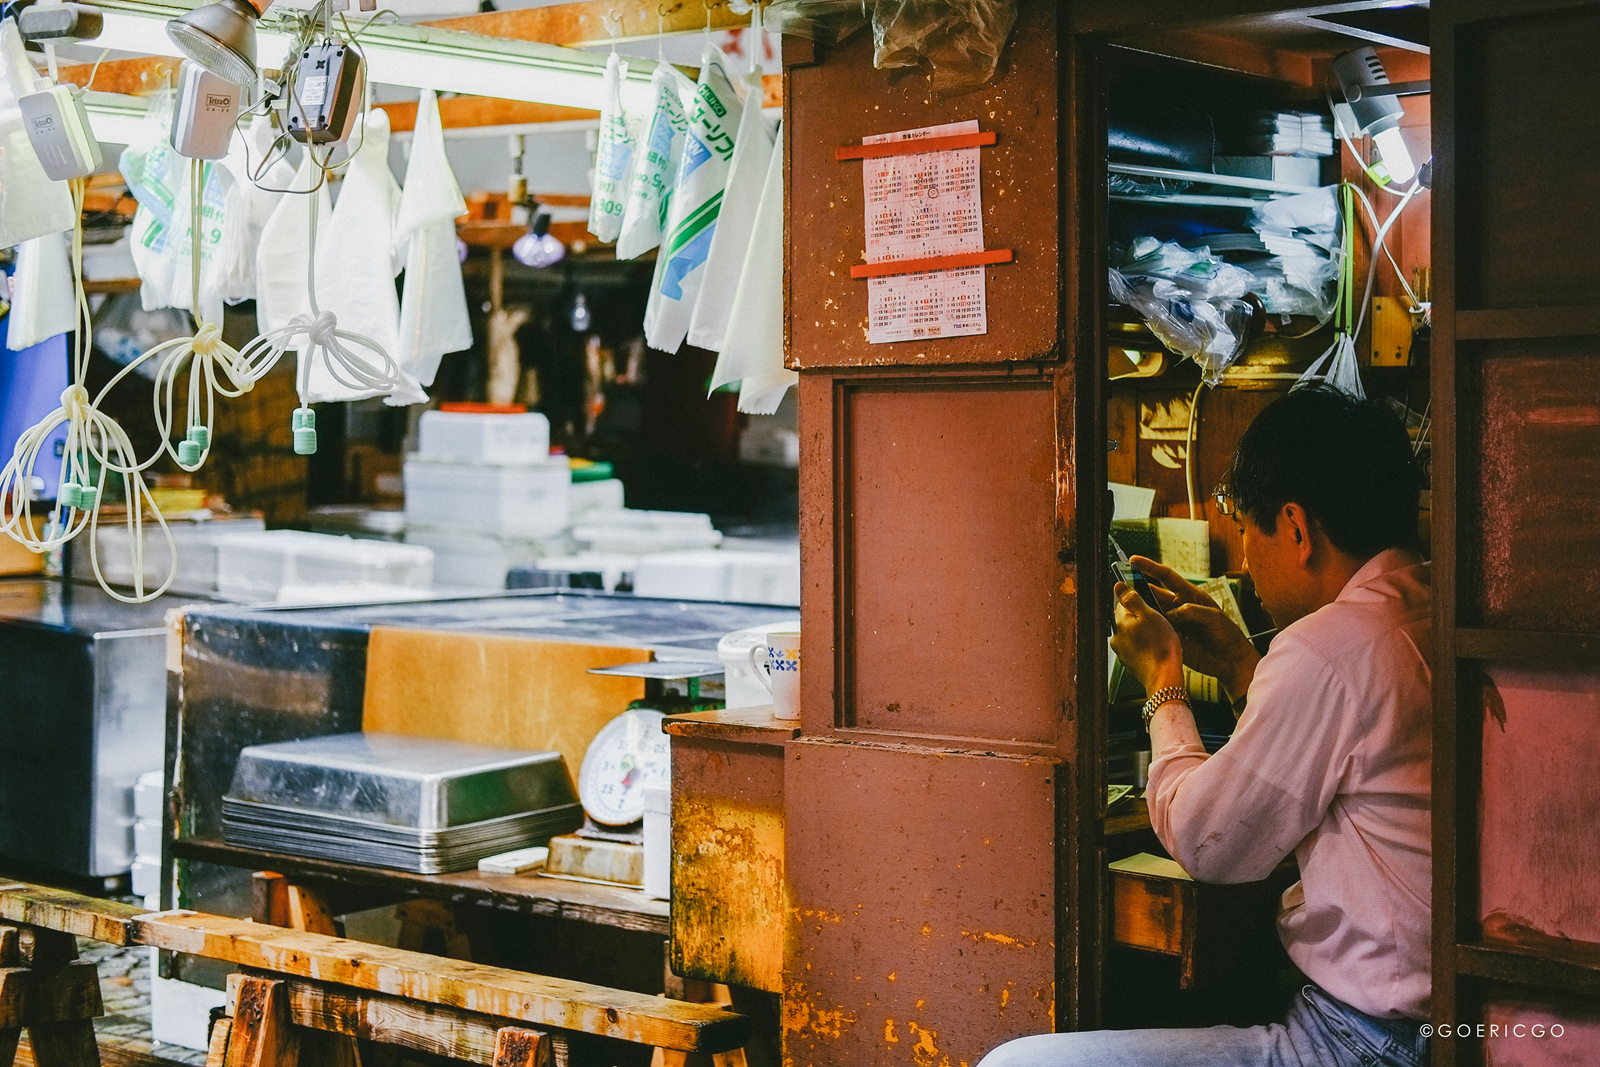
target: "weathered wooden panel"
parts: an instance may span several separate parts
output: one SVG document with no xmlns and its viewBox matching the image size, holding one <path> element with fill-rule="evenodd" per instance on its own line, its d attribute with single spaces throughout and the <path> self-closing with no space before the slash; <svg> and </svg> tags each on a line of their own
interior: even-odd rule
<svg viewBox="0 0 1600 1067">
<path fill-rule="evenodd" d="M 1477 422 L 1468 432 L 1481 443 L 1477 484 L 1468 481 L 1464 512 L 1482 516 L 1462 530 L 1469 558 L 1479 571 L 1475 588 L 1462 591 L 1469 624 L 1529 630 L 1600 631 L 1600 375 L 1595 374 L 1600 343 L 1577 339 L 1558 341 L 1510 341 L 1485 344 L 1462 413 Z"/>
<path fill-rule="evenodd" d="M 1484 1013 L 1485 1032 L 1483 1038 L 1486 1067 L 1575 1067 L 1600 1062 L 1600 1012 L 1513 1000 L 1489 1002 Z"/>
<path fill-rule="evenodd" d="M 1483 776 L 1480 824 L 1480 914 L 1486 938 L 1562 955 L 1565 948 L 1600 950 L 1600 836 L 1600 780 L 1586 754 L 1593 754 L 1600 717 L 1600 672 L 1538 671 L 1493 665 L 1487 669 L 1483 690 Z"/>
<path fill-rule="evenodd" d="M 1024 0 L 998 78 L 989 86 L 945 100 L 933 100 L 927 80 L 910 72 L 874 70 L 872 34 L 862 31 L 826 51 L 820 65 L 789 68 L 785 87 L 787 295 L 789 354 L 800 368 L 898 364 L 943 365 L 1058 358 L 1059 261 L 1056 5 L 1041 0 Z M 998 133 L 996 145 L 980 150 L 985 247 L 1014 249 L 1015 262 L 987 268 L 987 335 L 874 345 L 866 343 L 867 282 L 850 278 L 849 267 L 865 260 L 862 163 L 835 161 L 834 150 L 870 135 L 977 118 L 981 129 Z"/>
<path fill-rule="evenodd" d="M 771 718 L 770 708 L 758 709 L 770 728 L 759 732 L 732 722 L 720 738 L 715 725 L 669 722 L 667 729 L 672 735 L 672 970 L 682 976 L 776 992 L 782 991 L 783 925 L 788 906 L 784 869 L 784 743 L 796 732 L 793 726 Z M 745 709 L 707 714 L 722 719 L 738 718 Z"/>
<path fill-rule="evenodd" d="M 1060 768 L 1052 760 L 804 739 L 789 743 L 785 782 L 788 829 L 787 865 L 791 890 L 784 996 L 784 1058 L 787 1066 L 976 1064 L 986 1052 L 1008 1038 L 1053 1030 L 1055 1006 L 1056 867 L 1055 812 Z"/>
<path fill-rule="evenodd" d="M 946 382 L 882 381 L 843 385 L 840 443 L 847 449 L 840 466 L 848 499 L 843 512 L 843 565 L 851 579 L 842 599 L 841 644 L 846 650 L 840 688 L 840 725 L 927 735 L 1054 743 L 1062 689 L 1055 492 L 1056 428 L 1052 385 L 1048 377 L 1021 382 L 999 379 Z"/>
<path fill-rule="evenodd" d="M 1464 117 L 1454 158 L 1458 173 L 1458 306 L 1464 309 L 1592 304 L 1600 287 L 1600 258 L 1593 243 L 1600 230 L 1600 112 L 1593 104 L 1600 96 L 1600 67 L 1593 60 L 1600 47 L 1600 12 L 1592 5 L 1574 5 L 1560 12 L 1512 16 L 1461 28 L 1457 41 L 1456 114 Z"/>
</svg>

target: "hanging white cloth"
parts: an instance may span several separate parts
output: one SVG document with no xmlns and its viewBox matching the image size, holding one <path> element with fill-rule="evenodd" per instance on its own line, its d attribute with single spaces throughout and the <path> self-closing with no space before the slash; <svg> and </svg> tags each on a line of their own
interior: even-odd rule
<svg viewBox="0 0 1600 1067">
<path fill-rule="evenodd" d="M 676 352 L 687 335 L 694 306 L 706 277 L 704 268 L 718 220 L 744 107 L 727 73 L 727 59 L 719 48 L 707 43 L 684 149 L 674 184 L 667 225 L 659 256 L 666 263 L 658 269 L 646 308 L 645 333 L 649 346 L 667 352 Z"/>
<path fill-rule="evenodd" d="M 258 331 L 263 334 L 284 327 L 293 317 L 309 312 L 308 267 L 311 248 L 311 226 L 308 197 L 315 201 L 318 213 L 318 232 L 324 232 L 329 224 L 331 211 L 328 191 L 321 170 L 308 150 L 289 187 L 296 192 L 283 196 L 266 221 L 256 253 L 257 315 Z"/>
<path fill-rule="evenodd" d="M 472 347 L 473 338 L 456 242 L 455 219 L 466 212 L 466 206 L 447 160 L 436 93 L 426 88 L 420 96 L 409 164 L 395 224 L 396 249 L 404 258 L 405 274 L 397 349 L 392 354 L 402 368 L 424 385 L 431 385 L 443 355 Z"/>
<path fill-rule="evenodd" d="M 687 337 L 690 344 L 713 351 L 722 349 L 735 294 L 742 274 L 773 151 L 775 131 L 761 111 L 761 71 L 759 64 L 746 80 L 746 104 L 743 111 L 718 219 L 712 236 L 700 292 L 693 311 Z"/>
<path fill-rule="evenodd" d="M 798 374 L 784 368 L 783 247 L 783 153 L 780 139 L 771 154 L 743 268 L 732 303 L 725 340 L 711 381 L 714 389 L 734 381 L 742 382 L 738 410 L 750 414 L 771 414 L 776 411 L 787 389 L 798 381 Z"/>
<path fill-rule="evenodd" d="M 14 351 L 24 350 L 51 338 L 74 330 L 77 326 L 76 292 L 66 234 L 50 234 L 23 242 L 18 246 L 15 270 L 11 278 L 12 304 L 7 320 L 6 347 Z"/>
<path fill-rule="evenodd" d="M 236 129 L 231 140 L 228 155 L 220 162 L 233 179 L 226 200 L 226 223 L 219 251 L 219 289 L 225 302 L 236 303 L 257 298 L 256 255 L 264 225 L 294 178 L 295 168 L 281 157 L 265 167 L 275 135 L 269 119 L 264 116 L 253 116 L 245 130 Z"/>
</svg>

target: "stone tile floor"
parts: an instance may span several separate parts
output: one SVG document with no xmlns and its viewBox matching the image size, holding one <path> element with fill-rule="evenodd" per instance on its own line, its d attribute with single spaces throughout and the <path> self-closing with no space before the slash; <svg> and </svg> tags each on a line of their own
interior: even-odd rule
<svg viewBox="0 0 1600 1067">
<path fill-rule="evenodd" d="M 185 1065 L 203 1065 L 206 1053 L 154 1041 L 151 1031 L 151 970 L 150 949 L 143 947 L 118 947 L 99 942 L 79 939 L 80 958 L 95 962 L 99 974 L 105 1014 L 95 1021 L 96 1036 L 102 1045 L 118 1047 L 131 1052 L 147 1053 Z"/>
</svg>

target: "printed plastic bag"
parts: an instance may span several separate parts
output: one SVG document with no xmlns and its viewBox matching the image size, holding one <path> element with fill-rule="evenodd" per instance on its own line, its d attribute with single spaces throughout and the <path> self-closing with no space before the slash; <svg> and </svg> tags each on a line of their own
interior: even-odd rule
<svg viewBox="0 0 1600 1067">
<path fill-rule="evenodd" d="M 725 343 L 714 372 L 713 389 L 732 381 L 741 381 L 739 411 L 752 414 L 771 414 L 776 411 L 787 389 L 798 381 L 798 374 L 783 367 L 783 155 L 781 138 L 772 152 L 742 274 L 733 301 Z"/>
<path fill-rule="evenodd" d="M 124 150 L 119 160 L 119 170 L 138 204 L 130 235 L 131 251 L 141 284 L 141 302 L 145 311 L 171 306 L 176 250 L 170 235 L 186 180 L 185 160 L 171 146 L 167 138 L 172 113 L 170 91 L 154 96 L 135 138 Z"/>
<path fill-rule="evenodd" d="M 613 52 L 608 59 L 604 77 L 603 102 L 599 131 L 599 140 L 588 224 L 589 232 L 602 242 L 615 242 L 621 230 L 627 199 L 635 149 L 634 140 L 621 106 L 620 83 L 627 65 Z"/>
<path fill-rule="evenodd" d="M 294 177 L 295 168 L 281 157 L 266 166 L 275 136 L 269 118 L 260 115 L 252 117 L 246 129 L 236 130 L 231 140 L 228 154 L 221 162 L 233 179 L 226 201 L 227 224 L 223 231 L 220 249 L 219 289 L 224 300 L 233 304 L 257 298 L 255 261 L 263 227 Z"/>
<path fill-rule="evenodd" d="M 199 308 L 195 307 L 195 289 L 193 271 L 193 238 L 192 169 L 184 159 L 183 177 L 174 209 L 167 254 L 172 268 L 166 306 L 193 312 L 201 322 L 221 325 L 224 301 L 220 285 L 222 270 L 220 247 L 227 227 L 226 204 L 233 182 L 227 171 L 213 163 L 201 163 L 202 193 L 200 227 L 201 270 L 199 280 Z"/>
<path fill-rule="evenodd" d="M 666 223 L 673 184 L 683 152 L 688 121 L 683 99 L 694 94 L 694 85 L 671 65 L 663 63 L 657 66 L 652 82 L 655 104 L 646 135 L 636 148 L 634 166 L 615 252 L 618 259 L 633 259 L 658 246 Z"/>
<path fill-rule="evenodd" d="M 0 22 L 0 248 L 7 248 L 40 237 L 72 229 L 76 217 L 68 183 L 48 178 L 26 133 L 17 98 L 36 91 L 38 80 L 25 50 L 14 18 Z"/>
<path fill-rule="evenodd" d="M 729 77 L 727 57 L 713 45 L 707 44 L 686 136 L 684 152 L 674 183 L 667 226 L 645 315 L 645 336 L 650 346 L 666 352 L 676 352 L 686 336 L 693 309 L 705 278 L 704 266 L 709 253 L 734 152 L 736 135 L 744 107 Z"/>
<path fill-rule="evenodd" d="M 746 256 L 773 152 L 774 131 L 761 111 L 761 74 L 759 66 L 746 81 L 746 99 L 717 223 L 711 240 L 700 293 L 692 315 L 687 340 L 693 345 L 716 352 L 722 348 L 736 291 L 745 268 Z"/>
</svg>

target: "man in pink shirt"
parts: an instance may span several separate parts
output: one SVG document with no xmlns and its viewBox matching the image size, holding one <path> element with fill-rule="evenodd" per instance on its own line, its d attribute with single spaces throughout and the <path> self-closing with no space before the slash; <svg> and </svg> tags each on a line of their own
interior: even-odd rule
<svg viewBox="0 0 1600 1067">
<path fill-rule="evenodd" d="M 1112 649 L 1151 695 L 1144 708 L 1154 755 L 1147 792 L 1153 828 L 1164 846 L 1197 880 L 1228 883 L 1261 880 L 1292 852 L 1302 877 L 1284 896 L 1278 930 L 1289 956 L 1310 981 L 1294 999 L 1284 1023 L 1258 1027 L 1040 1035 L 1011 1042 L 987 1056 L 979 1067 L 1357 1067 L 1422 1067 L 1428 1051 L 1418 1025 L 1427 1018 L 1430 989 L 1431 598 L 1427 565 L 1414 553 L 1418 479 L 1407 434 L 1386 407 L 1324 386 L 1298 388 L 1262 411 L 1239 442 L 1229 478 L 1217 491 L 1218 507 L 1240 527 L 1249 574 L 1278 631 L 1264 658 L 1208 598 L 1167 567 L 1135 556 L 1136 566 L 1168 587 L 1154 591 L 1161 612 L 1120 584 Z M 1231 699 L 1249 698 L 1232 739 L 1208 758 L 1185 695 L 1183 664 L 1219 678 Z"/>
</svg>

